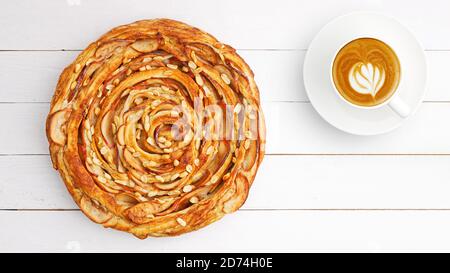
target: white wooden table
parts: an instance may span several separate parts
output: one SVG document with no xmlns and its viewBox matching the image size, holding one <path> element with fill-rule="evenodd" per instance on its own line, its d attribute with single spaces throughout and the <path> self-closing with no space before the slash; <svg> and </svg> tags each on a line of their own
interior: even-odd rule
<svg viewBox="0 0 450 273">
<path fill-rule="evenodd" d="M 450 2 L 445 0 L 365 0 L 272 0 L 174 1 L 51 0 L 41 1 L 23 0 L 19 1 L 2 1 L 0 15 L 0 251 L 22 252 L 27 251 L 142 251 L 148 252 L 293 251 L 450 251 Z M 124 233 L 105 229 L 89 221 L 77 208 L 50 163 L 44 129 L 44 121 L 49 108 L 49 102 L 59 74 L 89 42 L 113 27 L 140 19 L 164 17 L 180 20 L 201 28 L 236 48 L 254 70 L 261 93 L 268 131 L 267 155 L 261 167 L 247 202 L 241 210 L 202 230 L 175 238 L 152 238 L 142 241 Z M 430 69 L 429 88 L 426 98 L 418 113 L 399 129 L 389 134 L 375 137 L 358 137 L 339 132 L 321 119 L 308 101 L 302 82 L 302 65 L 307 46 L 317 31 L 332 18 L 355 10 L 372 10 L 394 16 L 410 28 L 425 47 Z"/>
</svg>

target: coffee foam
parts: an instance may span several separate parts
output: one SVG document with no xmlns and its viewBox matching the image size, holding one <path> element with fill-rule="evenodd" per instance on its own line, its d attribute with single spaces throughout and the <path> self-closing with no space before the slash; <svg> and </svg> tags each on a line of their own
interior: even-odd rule
<svg viewBox="0 0 450 273">
<path fill-rule="evenodd" d="M 350 71 L 348 76 L 350 85 L 353 90 L 361 94 L 369 94 L 374 98 L 378 92 L 384 84 L 386 77 L 385 72 L 383 68 L 369 63 L 358 62 L 354 64 Z"/>
<path fill-rule="evenodd" d="M 339 50 L 333 62 L 332 72 L 333 82 L 337 90 L 344 99 L 355 105 L 372 107 L 384 103 L 393 95 L 397 88 L 400 80 L 401 70 L 399 59 L 391 47 L 379 40 L 372 38 L 360 38 L 351 41 Z"/>
</svg>

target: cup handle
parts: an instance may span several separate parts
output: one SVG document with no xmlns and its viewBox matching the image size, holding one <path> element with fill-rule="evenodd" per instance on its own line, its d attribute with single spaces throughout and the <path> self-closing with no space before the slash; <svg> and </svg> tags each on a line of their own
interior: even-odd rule
<svg viewBox="0 0 450 273">
<path fill-rule="evenodd" d="M 394 96 L 390 102 L 388 103 L 389 107 L 401 117 L 404 118 L 408 117 L 411 111 L 409 106 L 398 96 Z"/>
</svg>

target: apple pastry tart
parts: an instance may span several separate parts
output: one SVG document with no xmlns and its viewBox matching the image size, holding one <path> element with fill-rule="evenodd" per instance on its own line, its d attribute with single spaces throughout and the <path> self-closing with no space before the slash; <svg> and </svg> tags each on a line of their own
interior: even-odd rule
<svg viewBox="0 0 450 273">
<path fill-rule="evenodd" d="M 102 225 L 131 233 L 140 238 L 151 236 L 173 236 L 201 228 L 240 208 L 244 203 L 264 155 L 265 137 L 264 121 L 260 105 L 259 93 L 250 68 L 232 47 L 221 43 L 205 32 L 180 22 L 166 19 L 140 21 L 115 28 L 87 47 L 61 74 L 51 104 L 46 126 L 50 152 L 54 168 L 58 170 L 69 192 L 82 211 L 93 221 Z"/>
</svg>

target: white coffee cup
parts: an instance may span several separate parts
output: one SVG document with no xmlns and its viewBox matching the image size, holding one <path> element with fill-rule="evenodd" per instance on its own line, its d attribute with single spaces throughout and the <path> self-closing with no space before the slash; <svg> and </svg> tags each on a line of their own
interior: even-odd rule
<svg viewBox="0 0 450 273">
<path fill-rule="evenodd" d="M 333 67 L 334 61 L 342 48 L 347 44 L 357 39 L 362 38 L 373 38 L 382 41 L 387 44 L 389 43 L 384 42 L 382 38 L 376 37 L 369 37 L 366 36 L 362 37 L 356 37 L 353 39 L 349 40 L 342 44 L 342 46 L 337 49 L 330 63 L 329 75 L 333 84 L 333 88 L 338 97 L 347 104 L 353 107 L 369 110 L 376 109 L 383 107 L 387 105 L 396 113 L 401 117 L 404 118 L 408 117 L 411 113 L 411 109 L 408 104 L 405 103 L 399 96 L 398 92 L 399 88 L 394 91 L 390 98 L 383 102 L 383 103 L 371 106 L 363 106 L 355 104 L 349 101 L 342 96 L 335 85 L 333 78 Z M 401 74 L 399 81 L 401 84 Z"/>
</svg>

